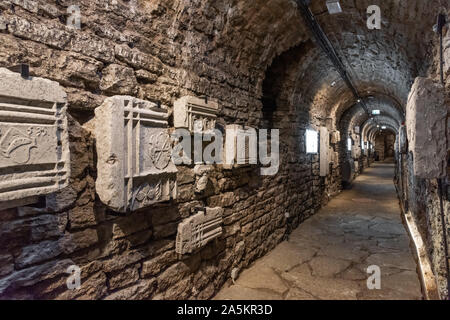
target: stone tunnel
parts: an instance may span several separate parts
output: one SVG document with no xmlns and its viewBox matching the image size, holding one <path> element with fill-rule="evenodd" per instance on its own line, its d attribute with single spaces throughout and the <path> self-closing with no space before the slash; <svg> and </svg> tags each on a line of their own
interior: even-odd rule
<svg viewBox="0 0 450 320">
<path fill-rule="evenodd" d="M 380 299 L 447 300 L 449 296 L 450 195 L 449 190 L 450 121 L 450 2 L 446 0 L 221 0 L 1 0 L 0 5 L 0 299 L 117 300 L 248 300 L 351 300 Z"/>
</svg>

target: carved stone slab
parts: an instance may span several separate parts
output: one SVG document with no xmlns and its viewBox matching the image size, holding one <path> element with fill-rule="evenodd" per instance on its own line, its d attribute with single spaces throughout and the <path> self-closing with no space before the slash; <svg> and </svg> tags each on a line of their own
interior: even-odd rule
<svg viewBox="0 0 450 320">
<path fill-rule="evenodd" d="M 320 176 L 327 176 L 329 173 L 329 159 L 330 161 L 329 152 L 329 136 L 328 129 L 325 127 L 321 127 L 320 130 Z"/>
<path fill-rule="evenodd" d="M 342 164 L 342 169 L 341 174 L 342 172 L 342 177 L 343 181 L 347 183 L 351 183 L 352 182 L 354 178 L 355 168 L 355 163 L 353 159 L 346 159 Z"/>
<path fill-rule="evenodd" d="M 211 99 L 205 99 L 189 96 L 185 96 L 174 102 L 174 124 L 175 128 L 185 128 L 192 132 L 197 131 L 209 131 L 215 129 L 217 115 L 219 106 L 217 100 Z M 201 124 L 201 128 L 195 128 L 197 124 Z"/>
<path fill-rule="evenodd" d="M 177 170 L 171 159 L 172 146 L 167 126 L 168 115 L 166 110 L 158 108 L 156 104 L 127 96 L 115 96 L 107 99 L 95 112 L 95 130 L 98 160 L 97 166 L 98 176 L 96 183 L 96 190 L 102 202 L 112 209 L 119 212 L 134 211 L 156 203 L 176 198 L 177 191 L 176 178 Z"/>
<path fill-rule="evenodd" d="M 234 167 L 251 164 L 257 164 L 257 133 L 255 129 L 248 127 L 243 127 L 242 125 L 232 124 L 226 126 L 226 130 L 224 154 L 224 168 L 230 169 Z M 250 152 L 252 144 L 254 152 Z M 253 138 L 251 137 L 253 132 Z"/>
<path fill-rule="evenodd" d="M 205 208 L 206 210 L 199 211 L 198 213 L 191 217 L 186 219 L 178 225 L 178 231 L 176 239 L 176 252 L 179 254 L 184 254 L 191 253 L 197 249 L 204 246 L 213 239 L 219 237 L 222 233 L 223 212 L 224 212 L 223 208 L 218 207 L 214 208 Z"/>
<path fill-rule="evenodd" d="M 352 158 L 357 159 L 361 156 L 361 149 L 359 148 L 355 145 L 352 148 Z"/>
<path fill-rule="evenodd" d="M 67 186 L 70 175 L 70 156 L 66 116 L 67 100 L 66 94 L 61 86 L 56 82 L 41 78 L 35 78 L 23 79 L 19 73 L 15 73 L 0 67 L 0 202 L 6 202 L 42 195 L 46 195 L 58 191 Z"/>
<path fill-rule="evenodd" d="M 418 77 L 415 81 L 410 92 L 406 109 L 406 119 L 407 133 L 409 144 L 409 150 L 413 152 L 414 166 L 414 175 L 422 178 L 426 178 L 430 179 L 443 177 L 446 175 L 447 159 L 447 141 L 446 132 L 448 107 L 445 103 L 444 91 L 444 87 L 439 84 L 435 83 L 430 79 Z"/>
<path fill-rule="evenodd" d="M 331 142 L 332 144 L 336 144 L 340 142 L 340 131 L 333 131 L 331 135 Z"/>
<path fill-rule="evenodd" d="M 407 126 L 403 125 L 399 127 L 398 145 L 398 151 L 403 154 L 407 153 L 407 136 L 406 127 Z"/>
</svg>

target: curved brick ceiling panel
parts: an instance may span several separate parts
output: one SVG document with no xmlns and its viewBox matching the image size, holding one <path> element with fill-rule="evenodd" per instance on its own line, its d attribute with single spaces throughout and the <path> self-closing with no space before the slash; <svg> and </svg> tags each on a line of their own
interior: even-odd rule
<svg viewBox="0 0 450 320">
<path fill-rule="evenodd" d="M 352 75 L 356 86 L 364 97 L 375 93 L 385 96 L 402 106 L 406 104 L 408 92 L 414 78 L 423 70 L 429 42 L 433 36 L 432 29 L 439 6 L 439 0 L 429 1 L 418 0 L 398 1 L 366 1 L 341 0 L 343 13 L 329 16 L 324 1 L 313 0 L 311 6 L 313 12 Z M 254 80 L 253 84 L 258 88 L 264 77 L 264 72 L 271 64 L 274 59 L 285 51 L 308 41 L 310 36 L 305 27 L 294 1 L 286 0 L 275 0 L 269 1 L 258 0 L 254 1 L 222 1 L 218 2 L 186 1 L 179 1 L 170 32 L 176 46 L 174 50 L 180 50 L 185 68 L 196 68 L 212 61 L 223 60 L 223 72 L 234 73 L 238 72 L 247 73 Z M 290 65 L 283 87 L 286 92 L 280 92 L 279 97 L 289 97 L 290 103 L 295 104 L 306 101 L 319 118 L 341 113 L 354 104 L 355 100 L 323 52 L 314 45 L 294 63 Z M 377 4 L 381 7 L 382 21 L 382 30 L 368 30 L 366 23 L 367 18 L 366 11 L 370 4 Z M 210 41 L 201 41 L 200 36 Z"/>
</svg>

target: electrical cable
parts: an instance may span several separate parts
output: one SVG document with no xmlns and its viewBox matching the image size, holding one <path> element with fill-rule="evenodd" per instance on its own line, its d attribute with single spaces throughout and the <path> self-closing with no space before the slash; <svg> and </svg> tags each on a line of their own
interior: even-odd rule
<svg viewBox="0 0 450 320">
<path fill-rule="evenodd" d="M 334 66 L 347 86 L 351 91 L 357 101 L 368 115 L 369 118 L 373 118 L 368 108 L 363 99 L 357 90 L 342 61 L 337 54 L 333 46 L 321 27 L 316 20 L 307 3 L 303 0 L 296 0 L 299 8 L 304 19 L 308 27 L 314 36 L 319 46 L 324 52 L 331 61 Z M 374 121 L 378 123 L 378 121 L 374 119 Z"/>
</svg>

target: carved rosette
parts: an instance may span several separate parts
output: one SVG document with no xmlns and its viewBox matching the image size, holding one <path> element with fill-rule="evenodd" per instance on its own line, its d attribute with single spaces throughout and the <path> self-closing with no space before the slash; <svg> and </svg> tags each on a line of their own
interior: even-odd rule
<svg viewBox="0 0 450 320">
<path fill-rule="evenodd" d="M 177 194 L 176 179 L 177 170 L 171 159 L 172 147 L 167 127 L 167 111 L 150 102 L 127 96 L 115 96 L 105 100 L 101 107 L 96 109 L 96 132 L 98 159 L 98 178 L 96 182 L 97 192 L 102 202 L 115 211 L 122 212 L 133 211 L 147 207 L 159 202 L 175 199 Z"/>
</svg>

